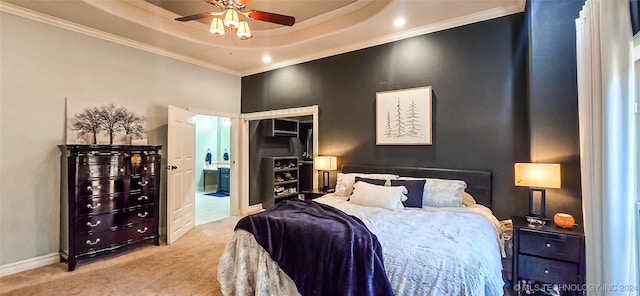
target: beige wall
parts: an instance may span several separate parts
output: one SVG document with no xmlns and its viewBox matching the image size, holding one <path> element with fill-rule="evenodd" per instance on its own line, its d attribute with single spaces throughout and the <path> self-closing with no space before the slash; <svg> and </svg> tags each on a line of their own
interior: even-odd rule
<svg viewBox="0 0 640 296">
<path fill-rule="evenodd" d="M 57 252 L 59 247 L 60 153 L 56 145 L 65 143 L 65 97 L 146 106 L 148 114 L 149 144 L 167 145 L 167 105 L 235 113 L 240 113 L 240 78 L 235 76 L 197 66 L 6 13 L 0 14 L 0 266 L 19 261 Z M 166 200 L 164 189 L 161 193 L 161 208 Z M 162 174 L 163 188 L 166 180 L 166 174 Z M 164 228 L 164 217 L 160 224 Z"/>
</svg>

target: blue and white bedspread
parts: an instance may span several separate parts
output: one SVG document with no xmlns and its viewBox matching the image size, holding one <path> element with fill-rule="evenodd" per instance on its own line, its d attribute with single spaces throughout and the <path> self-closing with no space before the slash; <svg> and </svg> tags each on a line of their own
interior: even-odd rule
<svg viewBox="0 0 640 296">
<path fill-rule="evenodd" d="M 498 221 L 487 208 L 477 205 L 459 208 L 428 208 L 420 209 L 410 208 L 394 211 L 379 208 L 359 206 L 328 195 L 314 201 L 335 207 L 362 220 L 369 230 L 376 235 L 382 247 L 385 269 L 395 295 L 465 295 L 469 296 L 484 295 L 503 295 L 503 285 Z M 237 230 L 234 239 L 230 242 L 222 256 L 218 268 L 218 276 L 223 295 L 299 295 L 293 281 L 287 276 L 258 244 L 251 234 L 245 231 Z"/>
</svg>

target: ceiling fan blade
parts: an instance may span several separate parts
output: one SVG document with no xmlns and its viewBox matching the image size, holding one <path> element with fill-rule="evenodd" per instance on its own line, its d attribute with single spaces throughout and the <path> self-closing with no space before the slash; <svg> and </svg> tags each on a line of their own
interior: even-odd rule
<svg viewBox="0 0 640 296">
<path fill-rule="evenodd" d="M 284 15 L 273 13 L 254 10 L 248 11 L 248 16 L 253 19 L 263 21 L 284 25 L 288 26 L 292 26 L 295 22 L 295 17 Z"/>
<path fill-rule="evenodd" d="M 177 18 L 174 20 L 184 22 L 199 19 L 209 17 L 214 15 L 215 14 L 209 12 L 207 13 L 203 13 Z"/>
</svg>

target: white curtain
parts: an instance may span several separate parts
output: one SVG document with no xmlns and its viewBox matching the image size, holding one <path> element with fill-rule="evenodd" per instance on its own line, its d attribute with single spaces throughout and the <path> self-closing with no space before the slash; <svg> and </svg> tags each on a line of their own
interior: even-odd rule
<svg viewBox="0 0 640 296">
<path fill-rule="evenodd" d="M 586 234 L 586 281 L 589 295 L 639 295 L 640 291 L 622 291 L 623 284 L 637 287 L 636 229 L 634 185 L 636 181 L 635 171 L 633 95 L 633 64 L 632 51 L 633 45 L 630 18 L 629 0 L 587 0 L 576 22 L 579 101 L 579 116 L 582 192 L 585 230 Z"/>
</svg>

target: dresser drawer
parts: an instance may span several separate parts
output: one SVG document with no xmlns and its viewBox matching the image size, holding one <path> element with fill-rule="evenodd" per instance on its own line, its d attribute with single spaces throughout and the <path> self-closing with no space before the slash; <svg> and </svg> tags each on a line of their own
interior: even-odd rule
<svg viewBox="0 0 640 296">
<path fill-rule="evenodd" d="M 155 193 L 153 190 L 148 192 L 140 192 L 128 194 L 125 193 L 113 195 L 108 195 L 97 197 L 79 199 L 76 204 L 77 206 L 76 211 L 79 216 L 94 215 L 124 211 L 128 211 L 129 208 L 139 208 L 140 206 L 144 206 L 155 203 L 153 197 Z"/>
<path fill-rule="evenodd" d="M 525 229 L 521 229 L 519 233 L 519 253 L 526 254 L 574 262 L 580 262 L 580 255 L 581 241 L 579 237 L 575 236 L 545 232 L 539 232 Z"/>
<path fill-rule="evenodd" d="M 95 232 L 104 231 L 114 227 L 120 227 L 132 224 L 137 224 L 144 223 L 155 220 L 154 212 L 152 207 L 148 207 L 139 209 L 111 214 L 94 215 L 78 218 L 77 228 L 77 232 Z"/>
<path fill-rule="evenodd" d="M 140 152 L 142 153 L 135 152 L 131 154 L 129 159 L 132 164 L 148 163 L 152 163 L 161 158 L 160 157 L 160 156 L 146 151 Z"/>
<path fill-rule="evenodd" d="M 83 180 L 86 179 L 107 178 L 111 178 L 124 177 L 128 175 L 128 166 L 123 164 L 114 164 L 110 165 L 87 165 L 78 167 L 78 178 Z"/>
<path fill-rule="evenodd" d="M 157 202 L 153 199 L 155 196 L 155 190 L 149 189 L 150 190 L 132 192 L 128 195 L 124 196 L 125 201 L 124 201 L 127 207 L 132 207 L 143 206 Z"/>
<path fill-rule="evenodd" d="M 121 196 L 119 199 L 115 196 L 105 196 L 99 197 L 78 200 L 76 204 L 76 214 L 80 216 L 95 215 L 110 213 L 118 209 L 125 207 L 124 200 Z M 122 201 L 118 204 L 118 200 Z"/>
<path fill-rule="evenodd" d="M 158 168 L 157 168 L 155 163 L 151 162 L 152 163 L 132 163 L 131 175 L 134 176 L 152 176 L 156 174 Z"/>
<path fill-rule="evenodd" d="M 78 194 L 78 198 L 88 197 L 92 196 L 94 197 L 104 195 L 108 195 L 128 191 L 129 179 L 125 178 L 126 179 L 111 179 L 89 180 L 83 180 L 78 182 L 78 186 L 77 190 Z"/>
<path fill-rule="evenodd" d="M 81 255 L 108 250 L 113 250 L 118 247 L 137 242 L 150 238 L 154 238 L 157 233 L 153 221 L 145 221 L 147 222 L 136 224 L 130 224 L 119 227 L 114 227 L 104 231 L 83 233 L 77 234 L 76 245 L 76 254 Z"/>
<path fill-rule="evenodd" d="M 88 153 L 78 154 L 78 164 L 81 166 L 86 166 L 92 164 L 99 164 L 122 163 L 124 160 L 124 154 L 120 152 L 107 153 L 103 152 L 102 153 L 94 152 L 90 152 Z"/>
<path fill-rule="evenodd" d="M 144 177 L 140 177 L 134 178 L 132 177 L 130 181 L 130 190 L 133 191 L 139 191 L 146 192 L 155 188 L 154 178 Z"/>
<path fill-rule="evenodd" d="M 579 283 L 579 268 L 578 264 L 558 261 L 530 256 L 524 255 L 520 255 L 518 258 L 518 271 L 519 277 L 551 284 L 568 283 Z"/>
</svg>

